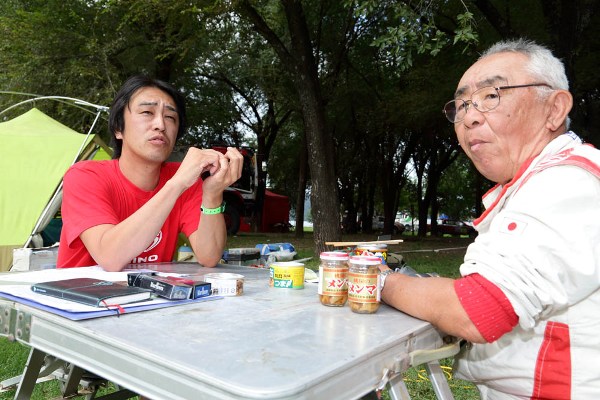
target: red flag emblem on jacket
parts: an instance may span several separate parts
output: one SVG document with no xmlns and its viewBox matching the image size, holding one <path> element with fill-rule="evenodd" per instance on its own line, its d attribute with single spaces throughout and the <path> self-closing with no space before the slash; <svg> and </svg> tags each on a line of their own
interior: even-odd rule
<svg viewBox="0 0 600 400">
<path fill-rule="evenodd" d="M 527 227 L 527 223 L 523 221 L 512 218 L 504 218 L 502 225 L 500 229 L 500 232 L 509 234 L 518 235 L 522 234 Z"/>
</svg>

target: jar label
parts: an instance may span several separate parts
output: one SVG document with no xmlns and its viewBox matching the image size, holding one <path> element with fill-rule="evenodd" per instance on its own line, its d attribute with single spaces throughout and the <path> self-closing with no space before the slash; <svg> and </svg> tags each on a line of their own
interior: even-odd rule
<svg viewBox="0 0 600 400">
<path fill-rule="evenodd" d="M 379 278 L 379 274 L 370 274 L 354 273 L 350 272 L 348 275 L 348 279 L 347 283 L 348 287 L 348 301 L 363 303 L 376 303 L 380 301 Z"/>
<path fill-rule="evenodd" d="M 325 268 L 321 265 L 319 268 L 319 279 L 318 294 L 323 295 L 335 296 L 337 295 L 344 294 L 347 290 L 347 278 L 348 268 Z"/>
</svg>

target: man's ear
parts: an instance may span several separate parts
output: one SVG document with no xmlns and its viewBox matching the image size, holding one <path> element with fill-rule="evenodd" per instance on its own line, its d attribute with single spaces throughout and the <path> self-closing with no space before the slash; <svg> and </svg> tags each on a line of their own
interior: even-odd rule
<svg viewBox="0 0 600 400">
<path fill-rule="evenodd" d="M 548 102 L 550 109 L 546 123 L 547 128 L 554 132 L 564 125 L 570 111 L 571 111 L 573 103 L 573 98 L 570 92 L 566 90 L 556 90 L 549 96 Z"/>
</svg>

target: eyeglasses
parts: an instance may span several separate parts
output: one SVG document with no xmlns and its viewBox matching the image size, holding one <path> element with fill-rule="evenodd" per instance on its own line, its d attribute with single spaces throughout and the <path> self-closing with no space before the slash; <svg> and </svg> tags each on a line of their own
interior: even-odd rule
<svg viewBox="0 0 600 400">
<path fill-rule="evenodd" d="M 444 114 L 451 123 L 456 123 L 462 121 L 471 105 L 481 112 L 487 112 L 496 108 L 500 103 L 500 90 L 540 86 L 552 87 L 550 85 L 543 83 L 532 83 L 532 84 L 492 87 L 492 86 L 479 89 L 472 93 L 470 100 L 455 99 L 446 103 L 443 109 Z"/>
</svg>

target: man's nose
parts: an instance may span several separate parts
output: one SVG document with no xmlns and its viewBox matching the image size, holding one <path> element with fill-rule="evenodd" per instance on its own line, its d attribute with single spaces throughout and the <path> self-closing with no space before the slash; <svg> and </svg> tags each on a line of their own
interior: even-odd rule
<svg viewBox="0 0 600 400">
<path fill-rule="evenodd" d="M 163 114 L 161 113 L 156 113 L 154 118 L 153 121 L 154 128 L 155 130 L 164 131 L 166 126 L 165 122 L 165 118 Z"/>
<path fill-rule="evenodd" d="M 478 124 L 482 122 L 481 120 L 483 117 L 483 113 L 478 109 L 476 105 L 473 101 L 465 102 L 465 115 L 462 122 L 467 126 L 470 126 L 474 124 Z"/>
</svg>

